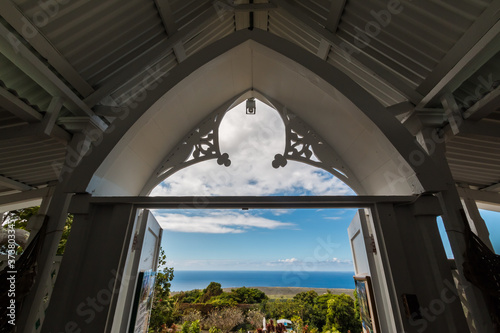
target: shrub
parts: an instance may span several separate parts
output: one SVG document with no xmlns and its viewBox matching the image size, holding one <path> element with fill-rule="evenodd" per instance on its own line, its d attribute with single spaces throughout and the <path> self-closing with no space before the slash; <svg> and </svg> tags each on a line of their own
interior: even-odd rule
<svg viewBox="0 0 500 333">
<path fill-rule="evenodd" d="M 361 332 L 361 324 L 359 320 L 359 317 L 356 312 L 355 307 L 354 300 L 350 296 L 343 294 L 339 295 L 336 295 L 328 301 L 327 324 L 328 329 L 334 330 L 334 328 L 343 333 L 349 331 L 349 330 L 353 333 Z"/>
<path fill-rule="evenodd" d="M 206 326 L 219 328 L 223 333 L 228 332 L 236 326 L 244 321 L 244 317 L 242 311 L 237 308 L 224 308 L 220 309 L 212 310 L 208 315 L 205 321 Z"/>
<path fill-rule="evenodd" d="M 200 333 L 201 331 L 200 324 L 200 320 L 196 320 L 192 322 L 189 329 L 189 333 Z"/>
<path fill-rule="evenodd" d="M 264 315 L 261 311 L 253 309 L 252 309 L 247 312 L 246 319 L 247 322 L 252 325 L 252 327 L 257 329 L 262 327 L 264 316 Z"/>
<path fill-rule="evenodd" d="M 191 322 L 198 321 L 198 322 L 203 318 L 200 311 L 195 309 L 187 309 L 182 317 L 183 322 Z"/>
<path fill-rule="evenodd" d="M 191 323 L 187 321 L 183 323 L 181 327 L 181 332 L 184 333 L 190 333 L 190 329 Z"/>
</svg>

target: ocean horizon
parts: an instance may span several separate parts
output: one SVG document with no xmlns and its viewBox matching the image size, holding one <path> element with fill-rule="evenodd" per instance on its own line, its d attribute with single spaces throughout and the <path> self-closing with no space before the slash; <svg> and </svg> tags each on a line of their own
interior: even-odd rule
<svg viewBox="0 0 500 333">
<path fill-rule="evenodd" d="M 289 271 L 218 271 L 174 270 L 174 277 L 171 283 L 171 291 L 185 291 L 197 289 L 204 289 L 211 282 L 216 282 L 221 284 L 222 288 L 255 287 L 294 287 L 317 288 L 346 289 L 354 289 L 354 272 L 336 271 L 319 272 Z"/>
</svg>

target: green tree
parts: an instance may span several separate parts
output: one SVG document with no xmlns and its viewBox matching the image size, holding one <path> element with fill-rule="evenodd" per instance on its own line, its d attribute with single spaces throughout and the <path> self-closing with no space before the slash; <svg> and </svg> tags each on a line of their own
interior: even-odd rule
<svg viewBox="0 0 500 333">
<path fill-rule="evenodd" d="M 320 295 L 314 299 L 314 303 L 312 312 L 309 318 L 308 317 L 308 322 L 310 326 L 315 327 L 321 330 L 325 327 L 328 307 L 328 301 L 335 296 L 329 292 L 325 294 Z"/>
<path fill-rule="evenodd" d="M 264 300 L 268 299 L 267 295 L 263 292 L 255 288 L 239 287 L 241 288 L 233 289 L 231 290 L 231 294 L 235 300 L 239 304 L 255 304 L 260 303 Z"/>
<path fill-rule="evenodd" d="M 205 303 L 209 301 L 212 297 L 221 295 L 223 292 L 222 287 L 221 289 L 221 284 L 216 282 L 210 282 L 210 284 L 204 289 L 200 298 L 198 302 L 201 303 Z"/>
<path fill-rule="evenodd" d="M 28 222 L 32 216 L 37 215 L 39 210 L 39 206 L 32 207 L 26 208 L 10 211 L 5 213 L 3 215 L 2 227 L 7 223 L 13 223 L 15 229 L 19 229 L 29 231 L 28 226 Z M 63 255 L 65 250 L 66 245 L 71 229 L 73 221 L 73 215 L 68 214 L 66 221 L 58 247 L 56 255 Z M 23 249 L 19 248 L 18 253 L 22 253 Z M 1 253 L 4 249 L 0 249 Z"/>
<path fill-rule="evenodd" d="M 266 318 L 290 318 L 296 315 L 300 315 L 301 311 L 300 306 L 297 302 L 293 300 L 281 299 L 275 300 L 264 300 L 260 306 L 260 310 L 265 314 Z"/>
<path fill-rule="evenodd" d="M 304 324 L 312 327 L 316 327 L 315 322 L 314 324 L 313 320 L 315 316 L 315 311 L 314 307 L 315 301 L 318 297 L 318 293 L 313 290 L 303 292 L 296 294 L 293 298 L 294 303 L 299 315 L 302 320 Z"/>
<path fill-rule="evenodd" d="M 3 223 L 7 222 L 14 223 L 14 229 L 20 229 L 30 231 L 27 229 L 27 225 L 30 218 L 38 213 L 39 206 L 35 206 L 33 207 L 25 208 L 11 211 L 4 213 L 3 218 Z"/>
<path fill-rule="evenodd" d="M 233 307 L 237 305 L 238 303 L 235 299 L 233 295 L 230 294 L 232 293 L 223 293 L 221 294 L 213 297 L 206 303 L 213 305 L 217 307 Z"/>
<path fill-rule="evenodd" d="M 359 322 L 361 326 L 361 316 L 359 300 L 356 289 L 355 289 L 353 294 L 354 300 L 354 306 L 357 320 L 359 321 Z"/>
<path fill-rule="evenodd" d="M 158 271 L 156 279 L 154 295 L 149 327 L 151 332 L 161 332 L 162 328 L 162 325 L 170 326 L 177 319 L 178 315 L 174 301 L 174 299 L 170 297 L 170 292 L 171 282 L 174 276 L 174 269 L 165 267 L 166 264 L 166 256 L 163 249 L 161 249 L 159 259 L 158 270 L 165 266 L 164 271 Z"/>
<path fill-rule="evenodd" d="M 313 304 L 315 300 L 318 296 L 317 292 L 313 290 L 309 290 L 309 291 L 302 292 L 295 295 L 293 298 L 295 300 L 302 303 L 313 305 Z"/>
<path fill-rule="evenodd" d="M 183 292 L 182 292 L 172 297 L 178 302 L 181 303 L 196 303 L 200 298 L 202 294 L 202 290 L 197 289 L 189 291 Z"/>
<path fill-rule="evenodd" d="M 361 332 L 361 324 L 359 320 L 359 317 L 356 312 L 353 298 L 345 294 L 335 295 L 328 301 L 327 320 L 327 328 L 333 330 L 334 328 L 342 333 L 346 333 L 350 330 L 353 333 L 357 333 Z"/>
</svg>

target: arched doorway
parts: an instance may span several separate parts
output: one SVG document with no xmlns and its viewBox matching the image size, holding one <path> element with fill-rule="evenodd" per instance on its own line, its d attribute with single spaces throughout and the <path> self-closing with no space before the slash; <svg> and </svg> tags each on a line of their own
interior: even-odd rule
<svg viewBox="0 0 500 333">
<path fill-rule="evenodd" d="M 81 262 L 86 270 L 94 267 L 102 272 L 98 283 L 109 282 L 109 267 L 123 264 L 124 254 L 133 240 L 134 218 L 138 209 L 145 208 L 200 204 L 200 198 L 190 198 L 179 201 L 168 198 L 155 203 L 149 198 L 138 197 L 124 198 L 105 198 L 101 196 L 133 196 L 149 191 L 147 184 L 150 177 L 189 131 L 212 112 L 226 109 L 248 91 L 262 91 L 273 105 L 282 105 L 301 117 L 331 146 L 362 186 L 364 193 L 372 196 L 358 199 L 329 198 L 330 202 L 308 198 L 301 204 L 308 205 L 350 205 L 375 209 L 377 234 L 391 240 L 392 249 L 384 249 L 384 268 L 389 276 L 384 283 L 390 290 L 391 310 L 399 327 L 409 327 L 402 317 L 399 296 L 407 287 L 412 292 L 427 290 L 425 298 L 429 303 L 438 292 L 444 276 L 449 277 L 450 273 L 443 269 L 422 287 L 415 284 L 419 277 L 412 277 L 408 267 L 403 277 L 397 277 L 389 270 L 397 264 L 409 265 L 406 259 L 398 258 L 397 249 L 402 247 L 399 237 L 415 229 L 415 225 L 397 226 L 399 219 L 423 223 L 440 212 L 418 205 L 426 200 L 435 208 L 437 199 L 431 196 L 409 198 L 406 196 L 425 192 L 446 190 L 440 170 L 411 136 L 380 104 L 338 70 L 326 69 L 310 55 L 282 40 L 259 32 L 242 32 L 217 43 L 205 54 L 195 58 L 179 70 L 176 77 L 158 79 L 163 90 L 151 90 L 122 121 L 130 125 L 110 133 L 78 167 L 62 186 L 68 192 L 88 192 L 93 195 L 76 196 L 72 201 L 72 212 L 82 216 L 78 234 L 87 236 L 86 240 L 105 241 L 104 234 L 119 229 L 118 243 L 106 245 L 113 254 L 96 266 L 94 257 L 103 252 L 103 243 L 90 250 L 88 244 L 73 241 L 74 261 L 61 269 L 60 283 L 71 281 L 72 287 L 89 285 L 83 278 L 70 278 L 73 269 Z M 112 331 L 111 319 L 117 306 L 111 298 L 101 312 L 87 324 L 106 331 Z M 215 206 L 283 205 L 268 200 L 253 199 L 242 202 L 229 198 L 214 201 Z M 50 308 L 46 329 L 61 326 L 55 314 L 63 308 L 56 304 Z M 459 307 L 455 304 L 444 312 L 443 319 L 431 323 L 443 328 Z M 431 243 L 419 266 L 435 265 L 440 266 L 441 262 L 428 263 L 428 259 L 436 248 Z M 77 289 L 80 295 L 98 293 L 100 289 L 91 291 Z M 62 318 L 75 318 L 81 321 L 78 314 L 68 313 Z M 377 196 L 385 194 L 406 195 L 402 198 Z M 81 301 L 77 296 L 72 301 L 77 309 Z M 120 278 L 114 278 L 113 289 L 120 284 Z M 56 287 L 61 302 L 71 296 L 62 296 Z M 433 230 L 426 230 L 421 236 L 433 234 Z M 397 231 L 389 232 L 388 226 Z"/>
</svg>

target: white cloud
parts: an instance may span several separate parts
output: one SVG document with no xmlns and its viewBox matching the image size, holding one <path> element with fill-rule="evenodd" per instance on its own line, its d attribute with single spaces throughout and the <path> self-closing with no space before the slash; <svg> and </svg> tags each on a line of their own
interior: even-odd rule
<svg viewBox="0 0 500 333">
<path fill-rule="evenodd" d="M 348 260 L 336 258 L 332 258 L 330 261 L 326 261 L 328 262 L 342 264 L 351 264 L 353 263 L 352 260 Z"/>
<path fill-rule="evenodd" d="M 282 259 L 278 260 L 278 262 L 287 263 L 294 263 L 298 261 L 299 260 L 295 258 L 291 258 L 289 259 Z"/>
<path fill-rule="evenodd" d="M 325 219 L 334 220 L 338 220 L 342 219 L 341 217 L 337 216 L 333 216 L 329 217 L 322 217 Z"/>
<path fill-rule="evenodd" d="M 282 215 L 289 214 L 293 213 L 295 211 L 292 209 L 275 209 L 271 210 L 271 212 L 273 215 L 278 216 Z"/>
<path fill-rule="evenodd" d="M 227 233 L 242 233 L 250 229 L 259 228 L 268 229 L 289 228 L 295 225 L 291 223 L 278 221 L 252 215 L 249 213 L 223 212 L 219 211 L 210 211 L 198 216 L 194 215 L 175 213 L 166 213 L 162 211 L 155 211 L 155 216 L 163 230 L 192 233 L 216 233 L 220 234 Z"/>
<path fill-rule="evenodd" d="M 338 195 L 355 194 L 348 186 L 325 171 L 299 162 L 289 161 L 287 165 L 278 169 L 274 169 L 271 164 L 276 154 L 283 154 L 285 145 L 285 137 L 284 126 L 278 113 L 262 103 L 258 102 L 256 115 L 246 115 L 242 104 L 226 114 L 220 126 L 220 140 L 221 152 L 228 152 L 232 163 L 230 167 L 219 166 L 215 160 L 202 162 L 177 172 L 152 191 L 152 196 L 168 196 L 172 195 L 181 196 L 191 195 L 204 196 L 224 195 L 239 196 L 298 195 Z"/>
<path fill-rule="evenodd" d="M 194 259 L 172 260 L 167 260 L 167 267 L 175 267 L 176 270 L 190 270 L 194 269 L 199 270 L 263 270 L 278 271 L 297 272 L 301 274 L 312 271 L 353 271 L 353 264 L 351 260 L 345 260 L 339 259 L 335 260 L 315 261 L 303 260 L 295 258 L 288 258 L 274 261 L 256 260 L 219 259 Z"/>
<path fill-rule="evenodd" d="M 324 260 L 317 260 L 311 257 L 307 258 L 301 259 L 296 258 L 282 259 L 265 263 L 266 266 L 272 269 L 282 270 L 303 271 L 317 271 L 340 270 L 352 270 L 353 266 L 352 260 L 346 259 L 333 258 Z"/>
</svg>

